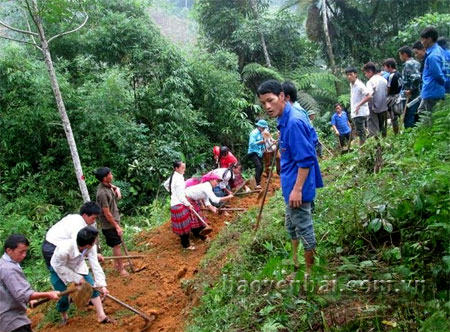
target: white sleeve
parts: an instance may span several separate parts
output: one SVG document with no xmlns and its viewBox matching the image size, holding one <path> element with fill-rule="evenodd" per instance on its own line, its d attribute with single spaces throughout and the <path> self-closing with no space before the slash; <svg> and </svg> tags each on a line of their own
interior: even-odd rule
<svg viewBox="0 0 450 332">
<path fill-rule="evenodd" d="M 51 265 L 59 277 L 64 283 L 66 285 L 71 282 L 80 283 L 83 278 L 82 276 L 71 269 L 67 267 L 70 258 L 70 254 L 67 246 L 57 246 L 51 260 Z"/>
<path fill-rule="evenodd" d="M 174 184 L 173 182 L 172 184 L 174 188 L 173 193 L 182 204 L 186 206 L 190 206 L 191 205 L 186 198 L 185 191 L 185 182 L 177 179 L 176 183 Z"/>
<path fill-rule="evenodd" d="M 106 287 L 106 278 L 103 270 L 98 261 L 96 246 L 93 246 L 89 251 L 88 255 L 87 256 L 89 263 L 90 267 L 91 267 L 95 282 L 95 287 Z"/>
<path fill-rule="evenodd" d="M 221 202 L 220 198 L 215 195 L 213 191 L 211 186 L 205 186 L 205 192 L 207 196 L 207 200 L 206 198 L 205 203 L 206 206 L 210 205 L 210 204 L 209 200 L 216 204 L 220 203 Z"/>
</svg>

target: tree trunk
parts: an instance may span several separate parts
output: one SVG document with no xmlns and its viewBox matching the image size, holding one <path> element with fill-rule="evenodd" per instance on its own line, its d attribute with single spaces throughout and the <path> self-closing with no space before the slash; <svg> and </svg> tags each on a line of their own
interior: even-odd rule
<svg viewBox="0 0 450 332">
<path fill-rule="evenodd" d="M 267 67 L 271 67 L 271 63 L 265 40 L 264 35 L 261 30 L 259 32 L 264 55 L 266 64 Z M 256 19 L 257 21 L 259 17 L 258 12 L 256 0 L 251 0 L 251 5 Z"/>
<path fill-rule="evenodd" d="M 330 61 L 330 65 L 332 72 L 335 76 L 337 76 L 335 59 L 333 51 L 330 37 L 328 28 L 327 7 L 327 5 L 326 0 L 322 0 L 322 9 L 323 27 L 327 49 L 328 56 Z M 338 82 L 335 82 L 335 86 L 337 95 L 340 95 L 339 87 Z"/>
<path fill-rule="evenodd" d="M 33 15 L 38 31 L 43 55 L 50 79 L 52 88 L 55 98 L 59 113 L 61 118 L 71 154 L 77 179 L 84 203 L 90 201 L 90 198 L 84 178 L 76 144 L 71 127 L 70 121 L 67 115 L 65 107 L 55 72 L 49 48 L 45 35 L 41 19 L 38 15 Z M 35 13 L 39 12 L 38 11 L 36 0 L 32 0 Z"/>
</svg>

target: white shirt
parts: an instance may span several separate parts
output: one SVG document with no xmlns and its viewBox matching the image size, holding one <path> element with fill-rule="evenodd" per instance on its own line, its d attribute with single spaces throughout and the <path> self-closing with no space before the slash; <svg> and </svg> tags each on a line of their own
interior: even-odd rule
<svg viewBox="0 0 450 332">
<path fill-rule="evenodd" d="M 171 207 L 177 205 L 182 204 L 186 206 L 190 206 L 191 205 L 186 198 L 185 191 L 186 190 L 185 183 L 183 175 L 175 171 L 173 174 L 171 186 L 171 187 L 169 191 L 170 176 L 164 183 L 164 187 L 170 192 L 171 192 L 171 199 L 170 203 Z"/>
<path fill-rule="evenodd" d="M 358 114 L 356 114 L 356 110 L 355 112 L 356 107 L 364 97 L 366 97 L 369 93 L 365 85 L 358 79 L 357 79 L 354 84 L 350 84 L 351 94 L 351 116 L 352 118 L 364 116 L 368 116 L 369 115 L 369 111 L 368 104 L 367 102 L 362 105 L 359 109 Z"/>
<path fill-rule="evenodd" d="M 227 168 L 219 168 L 215 169 L 207 174 L 218 175 L 222 180 L 223 181 L 219 182 L 219 186 L 221 189 L 225 189 L 227 187 L 230 180 L 231 179 L 232 171 Z"/>
<path fill-rule="evenodd" d="M 216 204 L 220 203 L 220 198 L 216 196 L 212 190 L 212 187 L 209 181 L 202 183 L 186 188 L 186 196 L 196 201 L 203 200 L 203 201 L 206 207 L 207 206 L 211 205 L 210 201 L 209 200 Z"/>
<path fill-rule="evenodd" d="M 83 228 L 89 225 L 85 221 L 81 215 L 77 214 L 70 214 L 65 217 L 58 222 L 49 229 L 46 235 L 45 239 L 53 245 L 58 246 L 60 242 L 71 239 L 76 240 L 78 232 Z"/>
<path fill-rule="evenodd" d="M 106 280 L 105 275 L 97 259 L 97 251 L 95 246 L 88 250 L 84 250 L 83 253 L 80 252 L 77 245 L 76 240 L 71 239 L 67 240 L 61 241 L 56 248 L 51 260 L 51 265 L 59 277 L 66 285 L 71 282 L 78 283 L 83 279 L 83 275 L 88 275 L 89 270 L 84 258 L 87 257 L 94 277 L 95 283 L 94 287 L 106 287 Z"/>
</svg>

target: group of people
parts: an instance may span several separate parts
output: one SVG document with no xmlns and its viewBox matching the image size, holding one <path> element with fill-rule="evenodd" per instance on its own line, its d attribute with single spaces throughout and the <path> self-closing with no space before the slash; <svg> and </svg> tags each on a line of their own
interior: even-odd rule
<svg viewBox="0 0 450 332">
<path fill-rule="evenodd" d="M 94 173 L 99 182 L 95 202 L 87 202 L 80 208 L 80 213 L 66 216 L 49 229 L 43 242 L 42 251 L 54 290 L 49 292 L 33 291 L 20 266 L 27 253 L 29 242 L 23 235 L 15 234 L 8 237 L 5 242 L 3 255 L 0 260 L 0 326 L 4 332 L 31 332 L 30 320 L 26 316 L 26 304 L 42 297 L 58 301 L 57 308 L 61 315 L 63 324 L 67 323 L 69 303 L 67 296 L 60 296 L 70 283 L 90 283 L 94 289 L 90 302 L 95 307 L 98 322 L 110 324 L 111 320 L 104 312 L 100 295 L 108 293 L 105 275 L 99 262 L 104 258 L 97 252 L 98 231 L 93 225 L 98 217 L 107 245 L 112 248 L 114 256 L 120 257 L 123 233 L 117 201 L 121 199 L 120 189 L 113 184 L 113 174 L 109 168 L 103 166 Z M 298 247 L 302 241 L 307 273 L 314 263 L 316 240 L 311 210 L 317 189 L 323 186 L 318 160 L 319 140 L 310 119 L 314 114 L 303 109 L 297 102 L 297 90 L 292 83 L 269 80 L 262 83 L 257 90 L 258 97 L 267 115 L 277 121 L 278 139 L 271 137 L 267 120 L 260 119 L 255 124 L 255 129 L 250 133 L 247 157 L 255 166 L 256 188 L 260 188 L 264 162 L 267 177 L 272 161 L 276 164 L 277 173 L 280 177 L 283 197 L 286 205 L 285 226 L 292 243 L 293 263 L 296 270 L 299 266 Z M 411 50 L 407 45 L 399 49 L 399 57 L 405 64 L 402 74 L 398 73 L 395 60 L 390 58 L 383 62 L 384 74 L 371 62 L 364 65 L 363 72 L 369 80 L 365 85 L 358 79 L 357 70 L 351 67 L 346 70 L 351 89 L 351 118 L 362 145 L 366 140 L 366 126 L 370 134 L 386 136 L 387 118 L 391 119 L 395 133 L 399 132 L 398 121 L 403 109 L 407 109 L 404 121 L 406 129 L 415 125 L 416 113 L 431 112 L 436 102 L 442 99 L 449 90 L 449 51 L 444 44 L 438 46 L 438 32 L 430 26 L 421 32 L 421 41 L 414 44 Z M 190 233 L 204 242 L 208 240 L 208 225 L 202 211 L 203 207 L 214 213 L 234 196 L 232 190 L 245 186 L 241 164 L 226 146 L 214 146 L 213 153 L 217 168 L 200 177 L 184 180 L 186 165 L 183 161 L 174 161 L 172 174 L 163 184 L 170 193 L 170 203 L 172 231 L 179 236 L 182 247 L 188 250 L 196 250 L 190 241 Z M 350 121 L 340 104 L 335 104 L 336 111 L 331 120 L 332 128 L 339 137 L 340 146 L 345 146 L 351 139 Z M 114 263 L 120 276 L 128 276 L 122 261 L 119 257 Z M 412 58 L 413 51 L 422 64 Z M 85 258 L 91 266 L 92 274 L 88 269 Z"/>
<path fill-rule="evenodd" d="M 419 119 L 429 120 L 433 109 L 437 102 L 444 99 L 446 93 L 450 93 L 450 52 L 445 38 L 439 38 L 437 30 L 433 27 L 427 27 L 421 33 L 419 41 L 415 42 L 412 46 L 403 46 L 398 51 L 398 56 L 404 64 L 402 73 L 398 72 L 396 60 L 392 58 L 385 59 L 382 65 L 383 69 L 377 67 L 375 63 L 369 62 L 364 65 L 362 70 L 368 81 L 365 85 L 358 77 L 358 70 L 354 67 L 348 67 L 345 72 L 350 85 L 351 95 L 351 119 L 353 123 L 361 145 L 365 142 L 367 135 L 377 137 L 381 133 L 381 137 L 386 137 L 388 119 L 390 119 L 395 134 L 399 134 L 399 121 L 403 116 L 404 128 L 412 128 Z M 351 126 L 347 115 L 342 110 L 342 105 L 335 104 L 336 113 L 332 116 L 331 123 L 333 130 L 339 138 L 340 145 L 343 146 L 350 142 Z M 412 58 L 414 53 L 416 59 Z"/>
<path fill-rule="evenodd" d="M 42 245 L 42 251 L 43 257 L 50 274 L 50 278 L 54 291 L 46 292 L 35 292 L 27 281 L 20 265 L 25 258 L 30 245 L 28 239 L 20 234 L 12 234 L 5 240 L 4 253 L 0 260 L 0 326 L 2 332 L 31 332 L 30 320 L 26 316 L 27 303 L 33 305 L 34 300 L 44 298 L 58 301 L 56 307 L 62 318 L 61 325 L 67 324 L 70 301 L 67 295 L 61 296 L 71 282 L 77 285 L 88 282 L 93 288 L 90 303 L 95 308 L 98 322 L 105 324 L 113 322 L 104 312 L 101 297 L 109 293 L 104 272 L 99 262 L 103 260 L 103 256 L 97 252 L 98 236 L 99 232 L 94 225 L 98 217 L 107 245 L 111 247 L 114 255 L 120 257 L 123 231 L 120 225 L 120 214 L 116 204 L 121 197 L 121 192 L 119 188 L 112 184 L 113 178 L 111 170 L 105 166 L 96 170 L 95 175 L 99 182 L 96 197 L 96 202 L 88 202 L 82 205 L 79 214 L 69 214 L 52 226 L 47 232 Z M 115 262 L 115 266 L 119 274 L 124 277 L 128 276 L 128 272 L 124 269 L 122 259 L 118 258 Z M 89 272 L 85 259 L 89 264 L 92 272 Z"/>
</svg>

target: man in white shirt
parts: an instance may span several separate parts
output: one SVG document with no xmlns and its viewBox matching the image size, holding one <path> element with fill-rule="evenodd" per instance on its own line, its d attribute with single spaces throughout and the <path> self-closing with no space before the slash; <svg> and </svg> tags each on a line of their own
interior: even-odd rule
<svg viewBox="0 0 450 332">
<path fill-rule="evenodd" d="M 345 72 L 348 80 L 350 84 L 351 94 L 351 117 L 356 129 L 356 131 L 359 137 L 359 142 L 360 146 L 365 143 L 366 137 L 366 133 L 367 119 L 369 115 L 369 110 L 367 100 L 365 102 L 364 99 L 370 95 L 365 85 L 358 79 L 357 72 L 356 68 L 352 67 L 348 67 Z"/>
<path fill-rule="evenodd" d="M 86 202 L 81 208 L 79 214 L 69 214 L 54 225 L 49 229 L 46 235 L 45 240 L 42 246 L 42 252 L 47 266 L 50 270 L 50 261 L 54 251 L 61 241 L 72 239 L 75 240 L 79 231 L 86 226 L 93 225 L 101 211 L 99 205 L 95 202 Z M 99 259 L 102 260 L 101 254 Z"/>
<path fill-rule="evenodd" d="M 72 239 L 61 241 L 56 248 L 50 261 L 51 267 L 51 282 L 55 290 L 61 291 L 65 291 L 69 283 L 81 284 L 87 282 L 93 286 L 100 289 L 103 294 L 108 294 L 105 275 L 98 261 L 95 242 L 99 232 L 93 226 L 88 226 L 81 229 L 77 234 L 76 240 Z M 91 301 L 95 308 L 97 313 L 97 321 L 103 323 L 110 323 L 112 322 L 106 315 L 103 309 L 99 291 L 94 290 Z M 62 314 L 63 324 L 67 323 L 68 316 L 69 302 L 67 296 L 64 296 L 58 301 L 57 310 Z M 87 258 L 94 277 L 93 279 L 90 273 L 84 258 Z"/>
</svg>

